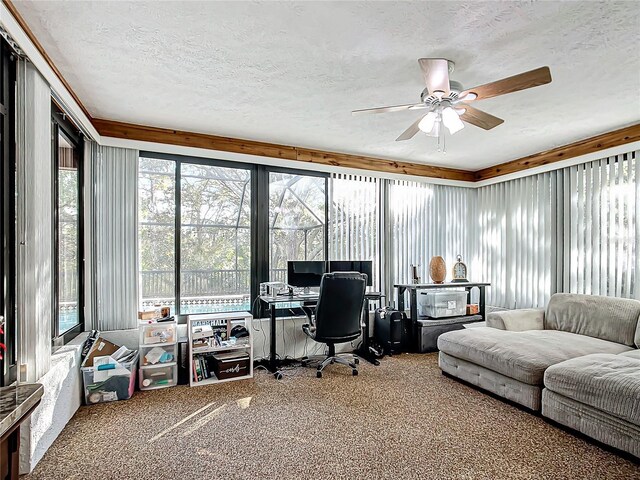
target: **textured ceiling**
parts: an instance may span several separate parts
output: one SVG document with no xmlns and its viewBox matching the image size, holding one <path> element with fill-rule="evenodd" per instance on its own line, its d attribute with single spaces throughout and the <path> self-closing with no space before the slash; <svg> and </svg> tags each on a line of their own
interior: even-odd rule
<svg viewBox="0 0 640 480">
<path fill-rule="evenodd" d="M 635 123 L 640 119 L 640 2 L 270 2 L 201 2 L 19 1 L 16 7 L 93 117 L 157 126 L 475 170 Z M 504 119 L 505 123 L 488 132 L 471 125 L 447 140 L 447 154 L 436 153 L 435 139 L 420 134 L 405 143 L 393 140 L 420 115 L 415 111 L 351 117 L 351 109 L 415 102 L 424 86 L 417 62 L 418 57 L 446 57 L 457 63 L 452 77 L 468 88 L 548 64 L 554 81 L 548 85 L 479 102 L 473 105 Z"/>
</svg>

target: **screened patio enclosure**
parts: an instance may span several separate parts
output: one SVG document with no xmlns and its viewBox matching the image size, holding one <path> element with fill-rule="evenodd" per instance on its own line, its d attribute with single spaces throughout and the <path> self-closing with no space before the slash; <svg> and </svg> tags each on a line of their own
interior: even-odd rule
<svg viewBox="0 0 640 480">
<path fill-rule="evenodd" d="M 325 260 L 325 242 L 326 224 L 325 199 L 326 183 L 324 178 L 271 172 L 269 176 L 269 209 L 270 281 L 287 282 L 287 261 L 298 260 Z"/>
<path fill-rule="evenodd" d="M 251 309 L 252 214 L 252 176 L 256 173 L 249 167 L 229 167 L 200 163 L 141 157 L 139 171 L 139 203 L 140 283 L 142 308 L 147 308 L 157 303 L 171 306 L 173 313 L 188 314 Z M 286 282 L 286 261 L 325 259 L 325 202 L 326 178 L 269 171 L 268 193 L 269 276 L 271 280 Z M 180 273 L 176 283 L 175 271 Z"/>
</svg>

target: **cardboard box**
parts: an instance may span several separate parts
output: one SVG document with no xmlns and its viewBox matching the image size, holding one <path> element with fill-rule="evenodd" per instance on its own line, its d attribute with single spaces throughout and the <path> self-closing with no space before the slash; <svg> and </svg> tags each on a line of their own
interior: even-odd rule
<svg viewBox="0 0 640 480">
<path fill-rule="evenodd" d="M 151 320 L 155 318 L 155 310 L 150 310 L 146 311 L 139 311 L 138 314 L 138 319 L 141 320 Z"/>
<path fill-rule="evenodd" d="M 466 308 L 466 314 L 469 315 L 474 315 L 479 313 L 479 305 L 477 304 L 468 304 Z"/>
<path fill-rule="evenodd" d="M 93 367 L 93 362 L 94 358 L 104 356 L 108 356 L 116 352 L 119 348 L 121 347 L 100 337 L 98 337 L 92 346 L 92 347 L 82 363 L 81 367 Z"/>
</svg>

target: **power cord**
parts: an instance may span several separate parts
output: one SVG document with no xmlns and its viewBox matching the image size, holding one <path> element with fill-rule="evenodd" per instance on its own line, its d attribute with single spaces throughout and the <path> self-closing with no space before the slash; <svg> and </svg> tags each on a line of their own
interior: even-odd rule
<svg viewBox="0 0 640 480">
<path fill-rule="evenodd" d="M 285 328 L 285 324 L 284 317 L 281 318 L 282 322 L 282 330 L 283 348 L 284 353 L 285 351 L 285 355 L 284 359 L 286 360 L 287 357 L 286 352 L 287 352 L 286 347 L 286 341 Z"/>
<path fill-rule="evenodd" d="M 259 318 L 257 319 L 260 326 L 259 330 L 254 326 L 256 325 L 252 325 L 252 329 L 257 332 L 260 331 L 262 333 L 263 341 L 263 349 L 262 351 L 263 355 L 262 357 L 258 359 L 253 359 L 256 360 L 264 360 L 265 358 L 264 356 L 266 352 L 266 334 L 265 334 L 262 322 L 262 317 L 261 319 L 259 313 L 256 309 L 255 311 L 256 302 L 258 302 L 260 297 L 258 295 L 254 300 L 252 304 L 252 310 L 257 313 Z"/>
</svg>

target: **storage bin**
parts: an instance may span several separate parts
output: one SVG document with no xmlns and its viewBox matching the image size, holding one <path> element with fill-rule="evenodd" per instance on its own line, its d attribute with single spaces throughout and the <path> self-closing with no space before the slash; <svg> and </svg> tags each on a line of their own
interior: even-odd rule
<svg viewBox="0 0 640 480">
<path fill-rule="evenodd" d="M 140 346 L 140 366 L 142 367 L 146 366 L 161 365 L 176 362 L 175 351 L 175 345 L 165 345 L 160 344 L 156 345 Z"/>
<path fill-rule="evenodd" d="M 141 390 L 145 390 L 175 386 L 177 383 L 177 365 L 175 362 L 170 365 L 162 365 L 142 367 L 140 369 L 139 386 Z"/>
<path fill-rule="evenodd" d="M 138 352 L 130 362 L 120 364 L 127 370 L 127 374 L 117 375 L 113 375 L 103 380 L 95 381 L 96 367 L 92 366 L 85 366 L 81 367 L 84 386 L 84 396 L 85 404 L 88 405 L 112 401 L 130 399 L 134 392 L 138 359 Z"/>
<path fill-rule="evenodd" d="M 245 376 L 249 374 L 249 363 L 250 357 L 248 353 L 230 352 L 213 355 L 213 366 L 214 372 L 218 380 Z"/>
<path fill-rule="evenodd" d="M 140 335 L 139 344 L 142 345 L 175 344 L 177 340 L 177 334 L 176 323 L 171 321 L 159 322 L 154 323 L 142 322 L 139 329 Z"/>
<path fill-rule="evenodd" d="M 416 324 L 416 335 L 417 351 L 420 353 L 437 352 L 437 341 L 439 336 L 444 333 L 451 331 L 463 329 L 467 325 L 474 325 L 482 321 L 482 316 L 478 315 L 471 315 L 466 317 L 441 319 L 442 320 L 427 319 L 419 320 Z"/>
<path fill-rule="evenodd" d="M 441 290 L 432 290 L 420 292 L 420 297 L 418 305 L 418 314 L 422 317 L 441 318 L 445 317 L 462 316 L 466 315 L 466 309 L 468 292 L 463 290 L 439 289 Z"/>
</svg>

